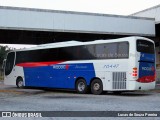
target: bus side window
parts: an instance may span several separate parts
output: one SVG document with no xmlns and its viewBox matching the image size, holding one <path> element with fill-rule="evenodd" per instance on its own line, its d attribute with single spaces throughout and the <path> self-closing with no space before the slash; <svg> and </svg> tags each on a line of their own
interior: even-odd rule
<svg viewBox="0 0 160 120">
<path fill-rule="evenodd" d="M 117 58 L 117 49 L 118 51 L 117 47 L 117 43 L 108 43 L 106 44 L 102 44 L 96 45 L 96 54 L 97 58 L 102 59 L 113 59 Z"/>
<path fill-rule="evenodd" d="M 50 61 L 54 61 L 58 60 L 59 55 L 58 57 L 59 53 L 59 49 L 55 48 L 50 48 L 52 49 L 45 49 L 40 51 L 39 54 L 40 55 L 39 58 L 40 56 L 39 61 L 43 62 L 41 61 L 45 62 Z"/>
<path fill-rule="evenodd" d="M 119 42 L 118 49 L 118 58 L 128 58 L 129 56 L 129 43 L 127 42 L 121 42 L 120 44 Z"/>
<path fill-rule="evenodd" d="M 80 47 L 78 46 L 72 47 L 73 49 L 73 59 L 76 60 L 80 59 L 81 54 L 80 51 Z"/>
<path fill-rule="evenodd" d="M 104 50 L 104 52 L 108 59 L 113 59 L 117 58 L 118 48 L 118 43 L 108 43 L 110 44 L 106 44 Z"/>
<path fill-rule="evenodd" d="M 95 53 L 95 45 L 88 45 L 87 47 L 87 51 L 89 59 L 95 59 L 96 58 Z"/>
<path fill-rule="evenodd" d="M 103 56 L 104 50 L 103 52 L 104 48 L 101 46 L 103 45 L 96 45 L 95 54 L 97 59 L 99 59 L 103 58 Z"/>
</svg>

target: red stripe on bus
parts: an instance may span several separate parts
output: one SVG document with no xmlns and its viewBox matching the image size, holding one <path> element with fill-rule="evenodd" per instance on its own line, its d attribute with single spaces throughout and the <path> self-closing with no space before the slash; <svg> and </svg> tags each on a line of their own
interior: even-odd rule
<svg viewBox="0 0 160 120">
<path fill-rule="evenodd" d="M 145 76 L 140 78 L 136 81 L 138 82 L 145 83 L 154 82 L 155 80 L 155 76 Z"/>
<path fill-rule="evenodd" d="M 16 64 L 16 66 L 27 67 L 34 67 L 43 66 L 47 66 L 57 64 L 64 62 L 65 61 L 53 61 L 51 62 L 29 62 Z"/>
</svg>

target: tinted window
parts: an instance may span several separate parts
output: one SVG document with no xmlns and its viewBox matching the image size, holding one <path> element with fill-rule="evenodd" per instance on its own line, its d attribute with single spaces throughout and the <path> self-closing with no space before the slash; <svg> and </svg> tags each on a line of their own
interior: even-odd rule
<svg viewBox="0 0 160 120">
<path fill-rule="evenodd" d="M 119 42 L 115 43 L 111 43 L 103 44 L 96 45 L 96 57 L 99 59 L 115 59 L 124 58 L 128 58 L 129 56 L 129 43 L 127 42 Z"/>
<path fill-rule="evenodd" d="M 77 46 L 69 47 L 56 48 L 48 49 L 37 50 L 25 51 L 20 52 L 22 51 L 17 52 L 16 63 L 16 64 L 20 63 L 31 62 L 41 62 L 54 61 L 58 61 L 77 60 L 81 60 L 100 59 L 109 59 L 124 58 L 128 58 L 129 49 L 129 45 L 128 42 L 118 42 L 116 43 L 110 43 L 94 45 Z"/>
<path fill-rule="evenodd" d="M 14 65 L 15 53 L 13 52 L 9 52 L 11 53 L 8 53 L 6 61 L 5 71 L 5 75 L 9 75 L 10 74 L 12 70 Z"/>
<path fill-rule="evenodd" d="M 137 51 L 140 52 L 147 53 L 154 54 L 154 44 L 152 42 L 143 40 L 137 40 Z"/>
<path fill-rule="evenodd" d="M 96 45 L 96 54 L 97 58 L 102 59 L 110 59 L 117 58 L 117 53 L 118 55 L 117 51 L 118 52 L 117 50 L 118 46 L 117 48 L 118 44 L 119 43 L 110 43 L 108 44 L 102 44 Z"/>
<path fill-rule="evenodd" d="M 59 55 L 58 49 L 45 49 L 41 50 L 37 50 L 25 51 L 20 51 L 16 53 L 16 64 L 20 63 L 31 62 L 42 62 L 55 61 L 59 59 L 58 57 Z"/>
<path fill-rule="evenodd" d="M 129 43 L 127 42 L 122 42 L 118 44 L 118 58 L 128 58 L 129 56 Z"/>
</svg>

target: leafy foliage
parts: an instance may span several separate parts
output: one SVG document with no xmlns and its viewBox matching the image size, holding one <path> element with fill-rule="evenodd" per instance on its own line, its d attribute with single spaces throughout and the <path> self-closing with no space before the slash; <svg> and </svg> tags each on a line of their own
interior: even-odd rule
<svg viewBox="0 0 160 120">
<path fill-rule="evenodd" d="M 7 46 L 0 46 L 0 67 L 2 64 L 4 59 L 5 59 L 8 52 L 14 49 L 15 48 L 11 48 Z"/>
</svg>

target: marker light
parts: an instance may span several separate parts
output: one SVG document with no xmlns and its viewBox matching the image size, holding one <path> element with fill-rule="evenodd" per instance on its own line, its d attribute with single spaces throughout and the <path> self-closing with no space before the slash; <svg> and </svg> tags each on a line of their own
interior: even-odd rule
<svg viewBox="0 0 160 120">
<path fill-rule="evenodd" d="M 137 77 L 137 67 L 134 67 L 133 70 L 132 76 L 135 77 Z"/>
</svg>

